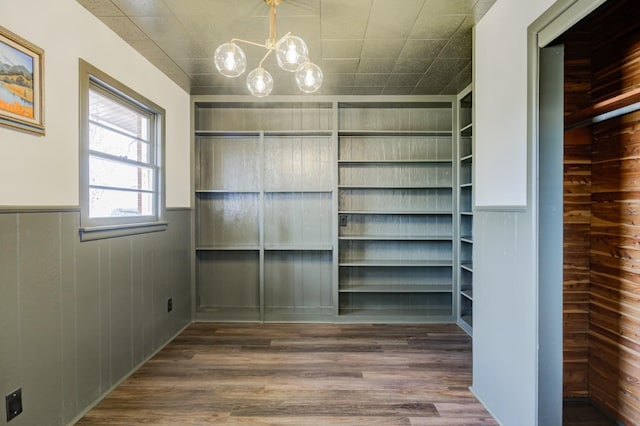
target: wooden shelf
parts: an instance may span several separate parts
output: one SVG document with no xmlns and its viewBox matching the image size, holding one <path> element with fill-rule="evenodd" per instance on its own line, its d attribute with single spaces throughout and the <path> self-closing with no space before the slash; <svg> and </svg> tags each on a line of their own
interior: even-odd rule
<svg viewBox="0 0 640 426">
<path fill-rule="evenodd" d="M 248 190 L 240 189 L 236 190 L 232 189 L 197 189 L 199 190 L 195 190 L 196 194 L 217 193 L 249 193 L 258 194 L 261 192 L 258 190 Z"/>
<path fill-rule="evenodd" d="M 236 130 L 195 130 L 194 134 L 197 136 L 217 136 L 224 137 L 255 136 L 260 136 L 260 131 L 254 130 L 244 130 L 240 131 Z"/>
<path fill-rule="evenodd" d="M 463 211 L 459 213 L 461 214 L 459 215 L 466 216 L 473 216 L 473 212 L 467 211 Z"/>
<path fill-rule="evenodd" d="M 264 137 L 275 137 L 279 136 L 292 137 L 299 136 L 304 137 L 308 136 L 311 137 L 316 136 L 325 137 L 329 137 L 333 134 L 331 130 L 264 130 Z"/>
<path fill-rule="evenodd" d="M 356 285 L 342 286 L 339 288 L 339 292 L 344 293 L 452 293 L 452 284 L 417 285 L 409 284 L 396 284 L 394 285 Z"/>
<path fill-rule="evenodd" d="M 452 267 L 452 260 L 378 260 L 346 260 L 339 262 L 339 266 L 346 267 Z"/>
<path fill-rule="evenodd" d="M 256 244 L 257 245 L 231 245 L 201 246 L 197 246 L 195 251 L 255 251 L 260 250 L 260 246 Z"/>
<path fill-rule="evenodd" d="M 445 137 L 454 135 L 452 131 L 441 131 L 419 130 L 339 130 L 338 135 L 341 136 L 416 136 L 439 137 Z"/>
<path fill-rule="evenodd" d="M 333 250 L 332 244 L 269 244 L 264 246 L 264 250 L 269 251 L 329 251 Z"/>
<path fill-rule="evenodd" d="M 268 194 L 270 193 L 274 194 L 281 193 L 331 193 L 334 191 L 331 189 L 324 188 L 314 189 L 291 188 L 274 189 L 264 189 L 264 193 Z"/>
<path fill-rule="evenodd" d="M 461 268 L 470 272 L 473 272 L 473 264 L 471 263 L 461 263 L 460 266 Z"/>
<path fill-rule="evenodd" d="M 473 301 L 473 290 L 471 289 L 465 289 L 460 292 L 461 296 L 462 296 L 468 299 L 468 300 Z"/>
<path fill-rule="evenodd" d="M 565 130 L 588 125 L 629 112 L 640 109 L 640 88 L 636 88 L 618 96 L 606 100 L 584 109 L 580 110 L 565 118 Z"/>
<path fill-rule="evenodd" d="M 378 322 L 447 322 L 451 321 L 452 310 L 450 306 L 442 306 L 438 307 L 432 307 L 420 309 L 413 308 L 403 309 L 371 309 L 349 308 L 340 308 L 339 313 L 341 318 L 347 321 Z"/>
<path fill-rule="evenodd" d="M 342 184 L 337 186 L 340 189 L 389 189 L 393 190 L 412 189 L 451 189 L 453 185 L 393 185 L 371 184 Z"/>
<path fill-rule="evenodd" d="M 472 162 L 473 158 L 473 155 L 471 154 L 464 156 L 460 158 L 460 162 L 463 163 L 468 163 Z"/>
<path fill-rule="evenodd" d="M 460 239 L 461 242 L 467 243 L 469 244 L 473 244 L 473 240 L 471 236 L 461 236 Z"/>
<path fill-rule="evenodd" d="M 418 159 L 414 160 L 339 160 L 338 163 L 346 165 L 353 164 L 358 165 L 365 164 L 389 164 L 393 165 L 402 164 L 443 164 L 452 163 L 452 159 L 432 160 L 425 159 L 423 160 Z"/>
<path fill-rule="evenodd" d="M 452 236 L 426 236 L 404 235 L 382 235 L 378 236 L 372 235 L 354 236 L 342 235 L 344 236 L 339 236 L 339 240 L 350 241 L 451 241 L 453 240 Z"/>
<path fill-rule="evenodd" d="M 450 211 L 396 211 L 384 210 L 386 211 L 378 210 L 374 211 L 360 210 L 341 210 L 338 214 L 368 215 L 366 214 L 373 215 L 450 215 L 453 213 Z"/>
<path fill-rule="evenodd" d="M 462 183 L 461 185 L 460 183 L 460 188 L 471 188 L 473 187 L 473 183 Z"/>
<path fill-rule="evenodd" d="M 473 123 L 469 123 L 467 124 L 462 126 L 459 131 L 461 132 L 459 133 L 465 136 L 471 136 L 469 135 L 464 134 L 467 133 L 471 131 L 473 127 Z"/>
</svg>

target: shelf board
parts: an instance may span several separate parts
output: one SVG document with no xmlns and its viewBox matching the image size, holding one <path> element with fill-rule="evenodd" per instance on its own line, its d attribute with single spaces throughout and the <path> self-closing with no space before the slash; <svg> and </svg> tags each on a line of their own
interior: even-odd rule
<svg viewBox="0 0 640 426">
<path fill-rule="evenodd" d="M 253 322 L 260 321 L 260 311 L 259 307 L 212 307 L 204 306 L 202 307 L 198 307 L 196 311 L 196 321 L 219 321 L 242 322 Z"/>
<path fill-rule="evenodd" d="M 264 192 L 267 193 L 332 193 L 333 191 L 332 189 L 324 188 L 318 188 L 314 189 L 310 188 L 302 189 L 304 188 L 285 188 L 277 189 L 265 189 Z"/>
<path fill-rule="evenodd" d="M 464 184 L 460 184 L 460 188 L 471 188 L 473 187 L 473 183 L 462 183 Z"/>
<path fill-rule="evenodd" d="M 260 131 L 256 130 L 195 130 L 195 136 L 220 136 L 224 137 L 245 136 L 260 136 Z"/>
<path fill-rule="evenodd" d="M 338 136 L 418 136 L 439 137 L 437 136 L 445 137 L 454 135 L 452 131 L 417 130 L 338 130 Z"/>
<path fill-rule="evenodd" d="M 467 163 L 472 162 L 473 158 L 473 156 L 472 154 L 468 154 L 470 155 L 463 156 L 460 158 L 460 162 L 463 163 Z"/>
<path fill-rule="evenodd" d="M 470 262 L 464 262 L 466 263 L 461 263 L 460 266 L 461 268 L 470 272 L 473 272 L 473 264 Z"/>
<path fill-rule="evenodd" d="M 465 289 L 460 292 L 461 296 L 462 296 L 468 299 L 468 300 L 473 301 L 473 290 L 471 289 Z"/>
<path fill-rule="evenodd" d="M 338 266 L 349 267 L 450 267 L 453 265 L 451 260 L 364 260 L 359 260 L 340 261 Z"/>
<path fill-rule="evenodd" d="M 252 193 L 259 194 L 261 190 L 256 190 L 234 189 L 197 189 L 199 190 L 195 190 L 196 194 L 215 193 Z"/>
<path fill-rule="evenodd" d="M 265 245 L 264 249 L 268 251 L 329 251 L 333 250 L 332 244 L 269 244 Z"/>
<path fill-rule="evenodd" d="M 471 236 L 461 236 L 460 239 L 461 242 L 467 243 L 469 244 L 473 244 L 473 240 Z"/>
<path fill-rule="evenodd" d="M 338 163 L 347 165 L 352 164 L 358 165 L 365 164 L 412 164 L 445 164 L 452 163 L 452 159 L 431 159 L 433 160 L 425 159 L 415 159 L 411 160 L 339 160 Z"/>
<path fill-rule="evenodd" d="M 473 123 L 468 123 L 460 128 L 460 133 L 463 133 L 472 129 L 473 127 Z"/>
<path fill-rule="evenodd" d="M 418 323 L 423 322 L 451 322 L 452 310 L 451 306 L 434 306 L 420 309 L 413 308 L 409 309 L 375 309 L 351 308 L 341 307 L 339 310 L 339 319 L 346 321 L 379 322 L 404 322 L 402 323 L 414 322 Z"/>
<path fill-rule="evenodd" d="M 342 184 L 337 187 L 340 189 L 389 189 L 393 190 L 412 189 L 451 189 L 453 185 L 393 185 L 371 184 Z"/>
<path fill-rule="evenodd" d="M 472 314 L 470 313 L 468 314 L 462 315 L 457 322 L 459 327 L 463 329 L 468 335 L 472 336 Z"/>
<path fill-rule="evenodd" d="M 384 235 L 377 236 L 375 235 L 370 235 L 354 236 L 342 235 L 344 236 L 339 236 L 339 240 L 350 241 L 452 241 L 452 236 L 426 236 L 404 235 L 392 235 L 394 236 Z"/>
<path fill-rule="evenodd" d="M 295 321 L 312 322 L 332 322 L 335 318 L 334 308 L 332 307 L 279 307 L 265 307 L 264 318 L 265 321 L 291 322 Z"/>
<path fill-rule="evenodd" d="M 281 136 L 317 136 L 328 137 L 332 136 L 332 130 L 268 130 L 264 130 L 264 137 Z"/>
<path fill-rule="evenodd" d="M 452 293 L 452 284 L 417 285 L 407 284 L 403 284 L 401 285 L 360 285 L 342 286 L 339 288 L 339 292 L 344 293 Z"/>
<path fill-rule="evenodd" d="M 195 251 L 255 251 L 260 250 L 260 245 L 217 245 L 215 246 L 197 246 Z"/>
<path fill-rule="evenodd" d="M 453 213 L 450 211 L 404 211 L 378 210 L 374 211 L 362 210 L 340 210 L 338 214 L 369 215 L 450 215 Z"/>
<path fill-rule="evenodd" d="M 459 215 L 466 216 L 473 216 L 473 212 L 467 211 L 463 211 L 459 213 L 461 214 Z"/>
</svg>

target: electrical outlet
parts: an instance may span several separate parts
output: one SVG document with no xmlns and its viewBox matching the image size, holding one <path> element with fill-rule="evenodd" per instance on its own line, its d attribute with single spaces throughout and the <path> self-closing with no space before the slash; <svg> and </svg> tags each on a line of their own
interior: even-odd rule
<svg viewBox="0 0 640 426">
<path fill-rule="evenodd" d="M 172 299 L 170 296 L 167 301 L 167 312 L 171 312 L 173 307 Z"/>
<path fill-rule="evenodd" d="M 340 215 L 339 218 L 339 226 L 343 227 L 348 225 L 347 224 L 348 216 L 346 215 Z"/>
<path fill-rule="evenodd" d="M 22 407 L 21 388 L 5 396 L 6 408 L 6 417 L 8 422 L 17 416 L 22 412 Z"/>
</svg>

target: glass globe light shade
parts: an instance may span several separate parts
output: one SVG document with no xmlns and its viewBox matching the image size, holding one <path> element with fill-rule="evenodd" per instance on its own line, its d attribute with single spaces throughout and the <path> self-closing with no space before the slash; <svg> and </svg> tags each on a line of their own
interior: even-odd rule
<svg viewBox="0 0 640 426">
<path fill-rule="evenodd" d="M 308 49 L 304 41 L 300 38 L 296 36 L 288 35 L 279 40 L 276 46 L 276 57 L 279 65 L 284 71 L 294 72 L 300 70 L 308 60 Z"/>
<path fill-rule="evenodd" d="M 217 48 L 214 54 L 214 60 L 217 70 L 223 75 L 229 77 L 238 77 L 246 70 L 246 56 L 242 49 L 234 43 L 224 43 Z"/>
<path fill-rule="evenodd" d="M 321 87 L 323 79 L 323 75 L 320 67 L 310 62 L 307 62 L 302 69 L 296 72 L 295 77 L 298 88 L 303 92 L 308 93 L 312 93 L 317 91 Z"/>
<path fill-rule="evenodd" d="M 260 97 L 264 97 L 270 94 L 273 88 L 273 80 L 271 75 L 267 71 L 262 68 L 256 68 L 248 74 L 247 79 L 247 86 L 250 92 L 253 96 Z"/>
</svg>

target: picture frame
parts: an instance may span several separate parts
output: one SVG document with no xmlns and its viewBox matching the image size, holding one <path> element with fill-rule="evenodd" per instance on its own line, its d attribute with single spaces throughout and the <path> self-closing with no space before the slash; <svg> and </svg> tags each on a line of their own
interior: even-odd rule
<svg viewBox="0 0 640 426">
<path fill-rule="evenodd" d="M 44 114 L 44 51 L 40 48 L 1 26 L 0 27 L 0 126 L 6 127 L 39 135 L 45 135 Z"/>
</svg>

